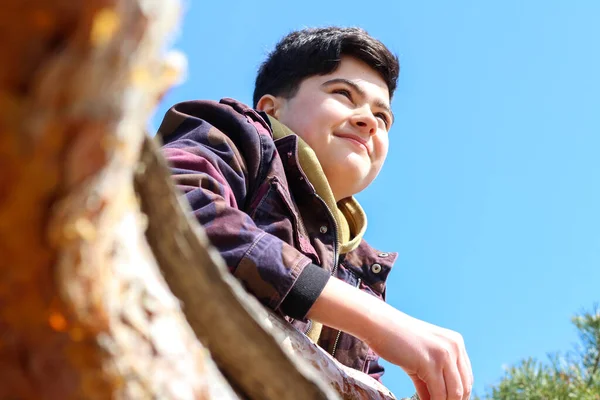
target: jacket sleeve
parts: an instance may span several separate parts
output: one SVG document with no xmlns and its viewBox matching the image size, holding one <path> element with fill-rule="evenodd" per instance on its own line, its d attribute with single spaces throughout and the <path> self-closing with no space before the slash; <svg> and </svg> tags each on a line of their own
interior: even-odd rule
<svg viewBox="0 0 600 400">
<path fill-rule="evenodd" d="M 257 227 L 252 219 L 243 209 L 248 202 L 253 201 L 249 197 L 265 163 L 265 156 L 269 161 L 274 155 L 274 148 L 264 144 L 270 142 L 265 135 L 270 133 L 265 126 L 261 133 L 260 122 L 242 114 L 232 112 L 231 107 L 220 103 L 206 102 L 189 102 L 178 104 L 168 111 L 159 131 L 163 138 L 168 138 L 162 150 L 171 167 L 174 181 L 187 198 L 195 216 L 206 232 L 212 244 L 217 248 L 232 274 L 264 305 L 274 310 L 280 309 L 283 313 L 298 319 L 303 319 L 329 279 L 329 274 L 321 268 L 312 264 L 309 258 L 287 243 Z"/>
</svg>

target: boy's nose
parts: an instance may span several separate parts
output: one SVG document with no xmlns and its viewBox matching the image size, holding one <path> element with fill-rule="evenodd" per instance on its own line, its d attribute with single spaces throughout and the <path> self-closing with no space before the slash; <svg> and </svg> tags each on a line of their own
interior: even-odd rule
<svg viewBox="0 0 600 400">
<path fill-rule="evenodd" d="M 373 135 L 376 131 L 376 129 L 372 127 L 368 126 L 370 125 L 363 121 L 359 121 L 355 124 L 361 128 L 361 132 L 362 131 L 368 132 L 369 136 Z"/>
<path fill-rule="evenodd" d="M 377 120 L 371 111 L 364 108 L 358 112 L 354 115 L 353 119 L 354 125 L 358 127 L 359 131 L 364 134 L 368 134 L 370 136 L 374 135 L 377 131 Z"/>
</svg>

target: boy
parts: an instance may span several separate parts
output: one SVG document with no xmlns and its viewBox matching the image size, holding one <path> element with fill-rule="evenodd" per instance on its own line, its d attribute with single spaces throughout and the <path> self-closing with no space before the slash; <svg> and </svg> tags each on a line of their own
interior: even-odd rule
<svg viewBox="0 0 600 400">
<path fill-rule="evenodd" d="M 172 166 L 174 179 L 189 201 L 196 217 L 236 278 L 266 306 L 278 312 L 342 363 L 379 379 L 383 373 L 377 354 L 403 368 L 411 378 L 421 399 L 468 399 L 473 381 L 470 364 L 461 335 L 412 318 L 384 303 L 385 281 L 397 254 L 373 250 L 362 238 L 366 228 L 366 216 L 353 196 L 368 186 L 379 172 L 387 155 L 389 130 L 394 120 L 390 105 L 399 70 L 398 60 L 383 44 L 360 29 L 331 27 L 293 32 L 282 39 L 260 68 L 256 81 L 253 109 L 229 98 L 220 102 L 194 101 L 177 104 L 167 113 L 159 131 L 164 143 L 164 153 Z"/>
</svg>

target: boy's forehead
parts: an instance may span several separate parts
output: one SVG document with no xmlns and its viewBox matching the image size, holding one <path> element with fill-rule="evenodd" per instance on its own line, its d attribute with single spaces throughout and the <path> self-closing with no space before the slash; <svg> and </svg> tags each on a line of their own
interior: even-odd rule
<svg viewBox="0 0 600 400">
<path fill-rule="evenodd" d="M 353 57 L 343 56 L 339 65 L 335 70 L 328 74 L 312 76 L 305 79 L 313 81 L 310 90 L 321 90 L 323 86 L 338 84 L 343 85 L 344 83 L 355 88 L 364 95 L 368 91 L 370 95 L 375 95 L 389 105 L 389 90 L 384 80 L 378 72 L 366 63 Z"/>
</svg>

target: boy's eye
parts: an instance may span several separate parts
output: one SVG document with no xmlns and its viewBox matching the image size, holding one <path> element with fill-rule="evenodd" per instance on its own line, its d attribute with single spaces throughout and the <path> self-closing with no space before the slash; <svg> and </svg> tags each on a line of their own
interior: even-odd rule
<svg viewBox="0 0 600 400">
<path fill-rule="evenodd" d="M 332 92 L 332 93 L 336 94 L 340 94 L 346 97 L 350 100 L 352 100 L 352 96 L 350 92 L 346 89 L 337 89 Z"/>
<path fill-rule="evenodd" d="M 389 128 L 389 120 L 386 114 L 382 113 L 378 113 L 375 115 L 378 119 L 379 117 L 384 123 L 386 128 Z"/>
</svg>

